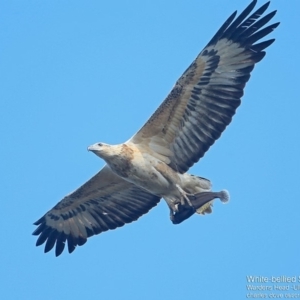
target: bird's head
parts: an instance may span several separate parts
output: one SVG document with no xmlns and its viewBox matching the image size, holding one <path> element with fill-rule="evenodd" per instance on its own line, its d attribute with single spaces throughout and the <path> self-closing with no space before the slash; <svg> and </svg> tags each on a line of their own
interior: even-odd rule
<svg viewBox="0 0 300 300">
<path fill-rule="evenodd" d="M 88 151 L 92 151 L 94 153 L 98 156 L 104 159 L 110 156 L 111 156 L 112 150 L 112 146 L 107 144 L 98 142 L 88 147 Z"/>
</svg>

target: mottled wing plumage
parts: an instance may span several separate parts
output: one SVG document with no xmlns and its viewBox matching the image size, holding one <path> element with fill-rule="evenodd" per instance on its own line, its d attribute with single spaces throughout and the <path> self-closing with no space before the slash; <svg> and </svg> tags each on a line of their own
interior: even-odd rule
<svg viewBox="0 0 300 300">
<path fill-rule="evenodd" d="M 256 63 L 260 61 L 265 55 L 264 49 L 271 45 L 274 39 L 256 43 L 275 29 L 280 24 L 277 23 L 264 27 L 275 15 L 276 11 L 261 17 L 268 7 L 269 2 L 251 14 L 257 1 L 255 0 L 236 18 L 236 12 L 230 16 L 194 61 L 178 80 L 169 95 L 143 127 L 127 142 L 129 147 L 134 143 L 138 153 L 145 159 L 149 158 L 149 164 L 153 156 L 169 165 L 177 172 L 184 173 L 196 162 L 202 157 L 209 148 L 220 136 L 230 122 L 237 108 L 240 104 L 244 88 Z M 147 212 L 159 202 L 160 198 L 131 183 L 125 181 L 113 173 L 107 165 L 97 174 L 76 191 L 67 196 L 35 223 L 38 227 L 33 234 L 38 236 L 37 247 L 45 242 L 45 252 L 49 251 L 54 247 L 57 256 L 61 254 L 67 241 L 69 253 L 73 252 L 77 245 L 83 245 L 90 236 L 122 226 L 135 220 Z M 209 201 L 212 194 L 220 198 L 227 198 L 222 194 L 203 191 L 193 201 L 201 206 L 205 201 Z M 176 218 L 175 222 L 180 222 L 190 216 L 186 214 L 194 213 L 194 207 L 188 207 L 188 210 L 179 211 L 180 220 Z M 130 172 L 130 167 L 125 167 L 125 172 Z"/>
<path fill-rule="evenodd" d="M 36 222 L 34 224 L 40 226 L 34 231 L 33 235 L 39 235 L 36 245 L 38 246 L 45 243 L 45 252 L 50 251 L 56 244 L 56 256 L 60 255 L 64 249 L 66 241 L 68 242 L 68 249 L 70 253 L 74 251 L 75 247 L 83 245 L 89 237 L 110 229 L 114 229 L 136 220 L 141 216 L 146 213 L 159 202 L 160 198 L 149 193 L 134 185 L 123 180 L 112 172 L 107 165 L 103 169 L 81 187 L 71 194 L 67 196 Z"/>
<path fill-rule="evenodd" d="M 256 63 L 260 61 L 265 55 L 264 49 L 273 43 L 273 39 L 254 44 L 259 40 L 267 35 L 277 27 L 279 22 L 262 28 L 275 15 L 276 10 L 261 18 L 260 17 L 268 7 L 269 2 L 264 5 L 249 16 L 257 1 L 255 0 L 234 20 L 236 12 L 230 16 L 195 60 L 179 79 L 166 99 L 138 133 L 129 140 L 144 149 L 147 148 L 151 151 L 155 151 L 159 156 L 163 156 L 165 161 L 175 170 L 184 173 L 196 162 L 201 158 L 210 147 L 220 136 L 230 122 L 237 108 L 240 104 L 244 88 Z"/>
</svg>

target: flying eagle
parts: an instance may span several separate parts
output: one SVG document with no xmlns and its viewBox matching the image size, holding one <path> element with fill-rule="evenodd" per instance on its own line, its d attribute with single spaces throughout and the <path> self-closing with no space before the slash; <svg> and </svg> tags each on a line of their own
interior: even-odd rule
<svg viewBox="0 0 300 300">
<path fill-rule="evenodd" d="M 241 102 L 245 85 L 255 64 L 265 56 L 264 49 L 273 43 L 274 39 L 258 42 L 274 30 L 280 22 L 264 27 L 275 15 L 275 11 L 261 17 L 268 7 L 269 1 L 250 15 L 257 1 L 253 0 L 237 18 L 235 12 L 229 17 L 206 46 L 179 79 L 167 97 L 141 129 L 125 143 L 116 145 L 97 143 L 87 148 L 106 161 L 106 165 L 97 174 L 75 191 L 64 198 L 34 224 L 38 226 L 33 235 L 39 236 L 36 243 L 37 247 L 46 242 L 44 251 L 48 253 L 55 245 L 55 253 L 58 257 L 63 251 L 67 240 L 69 253 L 73 252 L 77 246 L 83 245 L 89 237 L 110 229 L 114 229 L 136 220 L 159 203 L 161 198 L 165 199 L 170 210 L 170 219 L 176 225 L 196 213 L 202 214 L 210 213 L 213 200 L 218 197 L 223 203 L 229 200 L 228 191 L 212 192 L 210 180 L 186 173 L 192 165 L 198 161 L 219 137 L 231 120 Z"/>
</svg>

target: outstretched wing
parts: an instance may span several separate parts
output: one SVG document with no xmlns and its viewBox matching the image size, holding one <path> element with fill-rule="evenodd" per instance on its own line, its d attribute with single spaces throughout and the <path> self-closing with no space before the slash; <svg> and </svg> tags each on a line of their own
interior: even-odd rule
<svg viewBox="0 0 300 300">
<path fill-rule="evenodd" d="M 88 237 L 95 235 L 107 230 L 119 227 L 136 220 L 141 216 L 146 213 L 159 202 L 160 198 L 145 191 L 132 184 L 125 181 L 113 173 L 107 165 L 102 170 L 73 193 L 67 196 L 56 205 L 34 224 L 39 226 L 33 233 L 33 235 L 39 235 L 36 245 L 38 246 L 46 242 L 45 247 L 45 252 L 49 251 L 56 245 L 55 253 L 58 257 L 64 249 L 67 240 L 68 246 L 69 253 L 73 252 L 78 244 L 80 246 L 86 242 Z"/>
<path fill-rule="evenodd" d="M 237 108 L 240 104 L 244 88 L 256 63 L 260 61 L 265 55 L 264 49 L 273 43 L 274 39 L 256 43 L 275 29 L 280 23 L 273 24 L 263 28 L 272 18 L 276 14 L 276 10 L 260 18 L 270 4 L 268 2 L 249 16 L 257 1 L 255 0 L 235 19 L 236 12 L 230 16 L 199 55 L 179 79 L 166 99 L 147 122 L 127 143 L 133 143 L 163 160 L 175 170 L 184 173 L 196 162 L 202 157 L 209 148 L 220 136 L 230 122 Z"/>
</svg>

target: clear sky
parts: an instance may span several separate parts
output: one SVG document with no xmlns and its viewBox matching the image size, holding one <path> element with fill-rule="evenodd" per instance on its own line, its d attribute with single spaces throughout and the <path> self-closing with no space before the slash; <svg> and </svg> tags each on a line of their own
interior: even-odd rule
<svg viewBox="0 0 300 300">
<path fill-rule="evenodd" d="M 245 276 L 300 276 L 299 162 L 299 69 L 298 49 L 300 45 L 299 24 L 300 1 L 273 0 L 268 11 L 279 10 L 274 20 L 282 23 L 271 35 L 276 41 L 267 51 L 267 55 L 255 69 L 245 91 L 241 106 L 229 127 L 205 156 L 190 172 L 211 179 L 215 190 L 226 188 L 230 191 L 231 200 L 226 206 L 216 201 L 212 215 L 194 216 L 176 227 L 170 222 L 168 209 L 164 201 L 136 222 L 91 238 L 71 255 L 66 251 L 56 259 L 53 251 L 44 255 L 42 247 L 35 247 L 36 237 L 31 235 L 36 226 L 31 225 L 64 196 L 81 185 L 103 166 L 103 161 L 87 150 L 87 146 L 96 142 L 119 143 L 126 141 L 138 130 L 159 105 L 179 77 L 229 15 L 236 9 L 240 12 L 251 2 L 246 0 L 133 1 L 0 1 L 0 81 L 1 229 L 0 282 L 2 299 L 203 299 L 244 299 L 247 293 Z"/>
</svg>

